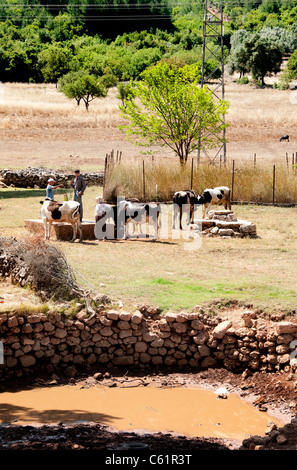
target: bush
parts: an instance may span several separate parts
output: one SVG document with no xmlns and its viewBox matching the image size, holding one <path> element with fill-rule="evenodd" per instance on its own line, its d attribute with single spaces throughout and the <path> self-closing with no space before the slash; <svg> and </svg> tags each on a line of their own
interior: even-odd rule
<svg viewBox="0 0 297 470">
<path fill-rule="evenodd" d="M 245 76 L 243 76 L 243 77 L 236 80 L 236 83 L 243 85 L 248 84 L 249 82 L 249 78 Z"/>
</svg>

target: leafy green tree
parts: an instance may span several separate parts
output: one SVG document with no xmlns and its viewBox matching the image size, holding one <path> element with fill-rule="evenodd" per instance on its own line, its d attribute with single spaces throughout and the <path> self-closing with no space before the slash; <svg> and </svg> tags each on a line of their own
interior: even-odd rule
<svg viewBox="0 0 297 470">
<path fill-rule="evenodd" d="M 267 73 L 277 73 L 280 71 L 283 57 L 283 49 L 279 40 L 275 37 L 268 35 L 256 33 L 246 40 L 245 44 L 248 50 L 249 54 L 248 66 L 254 77 L 261 80 L 262 86 L 266 85 L 264 80 Z"/>
<path fill-rule="evenodd" d="M 233 34 L 230 41 L 231 46 L 230 55 L 229 55 L 227 68 L 229 73 L 232 74 L 235 72 L 240 72 L 240 78 L 245 75 L 248 70 L 249 51 L 246 45 L 246 41 L 250 38 L 251 33 L 242 29 L 240 29 Z"/>
<path fill-rule="evenodd" d="M 287 64 L 287 69 L 289 73 L 290 78 L 297 78 L 297 48 L 289 58 Z"/>
<path fill-rule="evenodd" d="M 190 153 L 198 148 L 199 144 L 205 148 L 210 148 L 216 146 L 221 138 L 222 119 L 228 108 L 228 102 L 216 100 L 211 92 L 206 87 L 202 88 L 198 86 L 200 80 L 199 71 L 196 66 L 177 67 L 166 63 L 160 63 L 144 71 L 141 75 L 141 81 L 134 83 L 135 99 L 127 101 L 125 106 L 120 106 L 123 117 L 127 119 L 128 123 L 119 127 L 126 131 L 127 137 L 141 145 L 149 145 L 157 142 L 169 147 L 179 158 L 181 164 L 185 164 Z"/>
<path fill-rule="evenodd" d="M 118 93 L 117 98 L 121 100 L 122 104 L 123 107 L 126 108 L 126 104 L 127 102 L 135 97 L 135 93 L 133 87 L 130 82 L 122 82 L 117 85 Z"/>
<path fill-rule="evenodd" d="M 90 102 L 97 98 L 106 96 L 107 90 L 101 78 L 89 74 L 83 71 L 78 72 L 70 72 L 59 79 L 60 90 L 66 96 L 71 99 L 75 99 L 78 105 L 80 104 L 81 100 L 83 101 L 87 110 L 88 110 Z"/>
<path fill-rule="evenodd" d="M 66 74 L 69 70 L 69 64 L 71 60 L 72 56 L 71 51 L 67 48 L 58 43 L 56 43 L 51 45 L 45 49 L 39 54 L 38 58 L 38 62 L 45 82 L 57 83 L 60 77 Z"/>
</svg>

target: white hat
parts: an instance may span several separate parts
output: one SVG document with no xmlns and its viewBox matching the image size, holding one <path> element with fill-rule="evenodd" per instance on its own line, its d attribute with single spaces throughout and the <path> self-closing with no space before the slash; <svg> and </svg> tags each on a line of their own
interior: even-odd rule
<svg viewBox="0 0 297 470">
<path fill-rule="evenodd" d="M 54 182 L 56 181 L 52 178 L 51 177 L 48 181 L 48 183 Z"/>
</svg>

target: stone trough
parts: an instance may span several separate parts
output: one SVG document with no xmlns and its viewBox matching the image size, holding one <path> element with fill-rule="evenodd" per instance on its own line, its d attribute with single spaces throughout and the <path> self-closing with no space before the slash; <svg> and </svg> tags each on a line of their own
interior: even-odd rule
<svg viewBox="0 0 297 470">
<path fill-rule="evenodd" d="M 73 230 L 71 224 L 58 222 L 53 222 L 52 227 L 52 231 L 51 235 L 55 234 L 57 240 L 64 241 L 71 241 L 73 234 Z M 95 240 L 96 238 L 94 233 L 95 223 L 94 221 L 82 221 L 82 236 L 83 240 Z M 25 227 L 31 231 L 35 232 L 44 231 L 43 221 L 40 219 L 29 219 L 25 221 Z M 79 239 L 79 233 L 77 237 Z"/>
<path fill-rule="evenodd" d="M 232 210 L 211 210 L 208 214 L 208 218 L 204 219 L 198 219 L 194 220 L 194 224 L 191 225 L 191 229 L 195 232 L 201 232 L 203 236 L 212 237 L 220 237 L 229 238 L 233 237 L 240 238 L 257 238 L 257 233 L 256 226 L 254 223 L 244 220 L 238 220 Z"/>
</svg>

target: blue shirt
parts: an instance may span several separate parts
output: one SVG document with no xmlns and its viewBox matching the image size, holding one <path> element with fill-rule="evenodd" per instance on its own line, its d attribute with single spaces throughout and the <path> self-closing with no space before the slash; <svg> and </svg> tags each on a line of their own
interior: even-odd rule
<svg viewBox="0 0 297 470">
<path fill-rule="evenodd" d="M 46 197 L 53 199 L 54 198 L 53 191 L 53 186 L 49 184 L 48 183 L 46 190 Z"/>
</svg>

